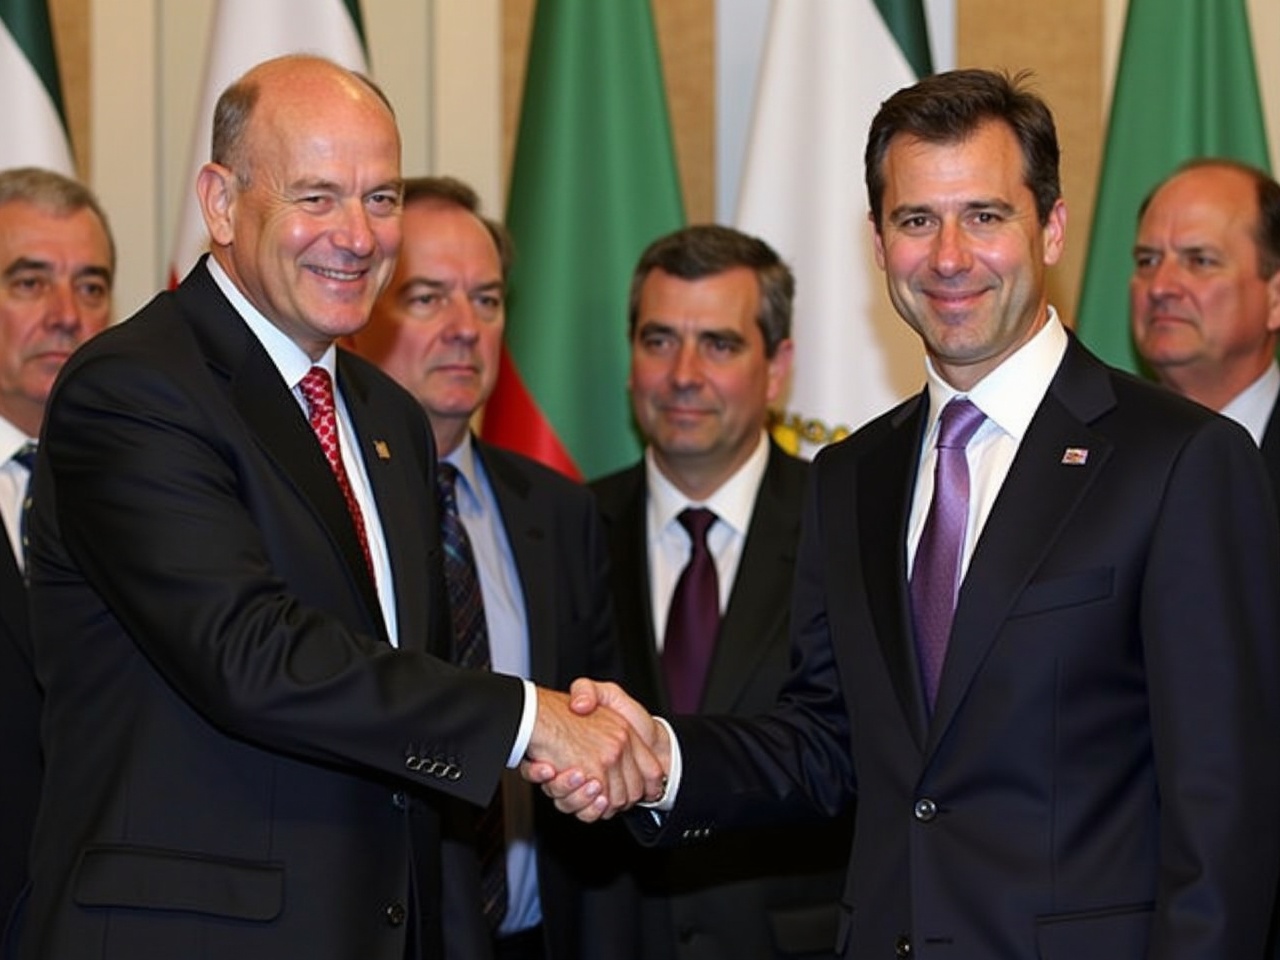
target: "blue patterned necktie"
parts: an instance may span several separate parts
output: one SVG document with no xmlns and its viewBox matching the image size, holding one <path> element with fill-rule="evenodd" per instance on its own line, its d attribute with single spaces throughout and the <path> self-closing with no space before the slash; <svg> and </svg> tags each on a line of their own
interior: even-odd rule
<svg viewBox="0 0 1280 960">
<path fill-rule="evenodd" d="M 28 472 L 26 492 L 24 492 L 19 514 L 19 539 L 22 550 L 21 560 L 25 570 L 26 556 L 28 547 L 27 522 L 32 503 L 30 488 L 31 477 L 35 462 L 37 448 L 35 442 L 27 441 L 17 452 L 13 454 L 11 459 L 25 468 Z"/>
<path fill-rule="evenodd" d="M 459 515 L 457 500 L 458 469 L 452 464 L 441 461 L 438 465 L 437 485 L 441 511 L 441 524 L 446 582 L 453 632 L 453 661 L 460 666 L 475 669 L 491 669 L 491 655 L 480 582 L 470 539 Z M 481 873 L 481 898 L 483 913 L 491 928 L 496 931 L 506 913 L 508 901 L 504 808 L 501 784 L 491 803 L 478 814 L 476 822 L 477 851 Z"/>
<path fill-rule="evenodd" d="M 962 549 L 968 519 L 970 486 L 966 452 L 967 444 L 987 417 L 967 399 L 955 398 L 945 406 L 940 415 L 933 497 L 917 549 L 910 584 L 910 594 L 915 636 L 926 701 L 932 713 L 951 631 L 960 579 Z"/>
<path fill-rule="evenodd" d="M 707 542 L 708 531 L 718 518 L 714 512 L 705 508 L 687 508 L 676 517 L 689 534 L 691 545 L 690 558 L 680 575 L 670 604 L 661 659 L 663 671 L 672 708 L 679 713 L 692 713 L 697 711 L 701 703 L 720 624 L 718 576 Z"/>
</svg>

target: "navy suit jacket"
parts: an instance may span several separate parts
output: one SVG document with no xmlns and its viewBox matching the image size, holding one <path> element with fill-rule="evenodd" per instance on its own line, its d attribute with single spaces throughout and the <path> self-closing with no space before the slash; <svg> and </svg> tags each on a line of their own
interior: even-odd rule
<svg viewBox="0 0 1280 960">
<path fill-rule="evenodd" d="M 389 646 L 376 595 L 343 497 L 299 405 L 259 343 L 200 264 L 173 293 L 162 293 L 135 317 L 91 340 L 67 363 L 51 397 L 37 466 L 31 522 L 31 607 L 36 669 L 46 693 L 43 732 L 47 773 L 33 845 L 32 891 L 22 947 L 24 960 L 157 956 L 400 960 L 439 953 L 439 826 L 434 804 L 443 793 L 482 804 L 491 796 L 514 740 L 524 696 L 516 679 L 456 669 L 424 652 L 445 625 L 431 433 L 417 402 L 371 365 L 340 351 L 337 374 L 378 507 L 395 581 L 400 649 Z"/>
<path fill-rule="evenodd" d="M 836 821 L 720 836 L 715 842 L 681 850 L 622 849 L 640 904 L 638 927 L 609 955 L 623 957 L 630 944 L 642 960 L 699 960 L 731 955 L 739 960 L 832 956 L 841 886 L 851 833 L 851 816 Z M 739 565 L 721 625 L 700 713 L 748 716 L 770 710 L 789 672 L 788 622 L 802 504 L 809 465 L 770 443 L 768 462 L 757 494 Z M 624 660 L 624 687 L 654 712 L 665 716 L 671 711 L 657 652 L 652 612 L 646 520 L 648 494 L 642 462 L 593 484 L 609 541 L 613 588 Z"/>
<path fill-rule="evenodd" d="M 664 838 L 677 843 L 794 813 L 833 812 L 857 795 L 857 821 L 844 895 L 843 956 L 863 960 L 888 956 L 1068 960 L 1177 960 L 1261 956 L 1276 885 L 1280 682 L 1280 527 L 1258 450 L 1239 426 L 1154 386 L 1106 368 L 1073 339 L 1021 445 L 974 551 L 960 595 L 934 713 L 926 712 L 911 634 L 905 570 L 906 529 L 926 415 L 927 395 L 915 397 L 819 455 L 814 465 L 798 560 L 792 635 L 798 670 L 775 713 L 761 721 L 679 719 L 686 777 Z"/>
</svg>

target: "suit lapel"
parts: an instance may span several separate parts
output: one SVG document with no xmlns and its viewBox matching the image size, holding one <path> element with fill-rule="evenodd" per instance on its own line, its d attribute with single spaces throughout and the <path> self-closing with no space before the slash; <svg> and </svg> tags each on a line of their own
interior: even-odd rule
<svg viewBox="0 0 1280 960">
<path fill-rule="evenodd" d="M 32 658 L 30 643 L 27 604 L 27 591 L 16 559 L 6 538 L 0 545 L 0 630 L 7 634 L 25 661 L 30 665 Z M 5 533 L 3 523 L 0 523 L 0 536 Z"/>
<path fill-rule="evenodd" d="M 547 533 L 546 518 L 531 499 L 532 486 L 528 477 L 516 462 L 491 446 L 474 441 L 477 455 L 482 461 L 497 502 L 501 521 L 513 558 L 523 597 L 529 644 L 531 679 L 547 685 L 555 683 L 557 645 L 554 578 L 557 563 Z"/>
<path fill-rule="evenodd" d="M 924 424 L 928 407 L 925 393 L 904 404 L 891 419 L 881 442 L 869 447 L 860 460 L 856 481 L 858 545 L 867 599 L 883 658 L 905 716 L 917 742 L 923 746 L 927 720 L 908 606 L 904 548 Z"/>
<path fill-rule="evenodd" d="M 1029 426 L 977 544 L 961 588 L 930 733 L 930 746 L 936 744 L 951 721 L 1012 607 L 1063 530 L 1071 523 L 1075 510 L 1111 455 L 1111 442 L 1088 425 L 1115 403 L 1106 368 L 1089 358 L 1073 339 L 1056 376 Z"/>
<path fill-rule="evenodd" d="M 771 444 L 767 466 L 754 504 L 740 562 L 721 626 L 702 707 L 702 712 L 731 713 L 738 696 L 788 616 L 802 490 L 791 488 L 783 474 L 782 452 Z"/>
<path fill-rule="evenodd" d="M 615 588 L 613 594 L 617 627 L 623 662 L 623 675 L 634 688 L 630 692 L 654 711 L 670 711 L 660 672 L 652 612 L 650 580 L 648 570 L 646 519 L 647 492 L 643 461 L 621 475 L 610 480 L 605 492 L 597 491 Z"/>
<path fill-rule="evenodd" d="M 178 288 L 177 296 L 214 372 L 226 379 L 231 401 L 256 438 L 263 453 L 292 482 L 301 497 L 310 505 L 335 543 L 356 590 L 363 599 L 372 619 L 386 637 L 375 588 L 370 578 L 357 535 L 340 490 L 300 406 L 267 353 L 218 288 L 201 261 Z"/>
</svg>

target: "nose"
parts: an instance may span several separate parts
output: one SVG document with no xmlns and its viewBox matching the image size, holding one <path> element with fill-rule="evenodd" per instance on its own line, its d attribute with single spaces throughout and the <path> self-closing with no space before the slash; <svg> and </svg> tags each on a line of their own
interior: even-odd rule
<svg viewBox="0 0 1280 960">
<path fill-rule="evenodd" d="M 685 387 L 698 384 L 701 379 L 701 359 L 699 355 L 696 338 L 691 338 L 681 343 L 676 353 L 672 369 L 672 380 L 677 387 Z"/>
<path fill-rule="evenodd" d="M 944 220 L 938 229 L 932 249 L 931 265 L 935 272 L 943 276 L 952 276 L 963 272 L 970 267 L 970 254 L 966 238 L 960 224 L 953 220 Z"/>
<path fill-rule="evenodd" d="M 335 245 L 361 258 L 367 257 L 373 252 L 376 242 L 369 215 L 361 199 L 355 198 L 343 204 L 340 213 L 341 221 L 333 235 Z"/>
<path fill-rule="evenodd" d="M 1163 257 L 1148 271 L 1148 297 L 1153 300 L 1163 299 L 1181 294 L 1182 290 L 1182 280 L 1180 268 L 1175 257 Z"/>
<path fill-rule="evenodd" d="M 82 325 L 82 306 L 71 281 L 61 280 L 50 285 L 47 300 L 46 323 L 51 328 L 71 332 L 77 331 Z"/>
<path fill-rule="evenodd" d="M 469 343 L 473 342 L 478 338 L 479 324 L 475 306 L 468 297 L 460 295 L 456 291 L 450 293 L 443 307 L 445 324 L 444 335 L 447 339 Z"/>
</svg>

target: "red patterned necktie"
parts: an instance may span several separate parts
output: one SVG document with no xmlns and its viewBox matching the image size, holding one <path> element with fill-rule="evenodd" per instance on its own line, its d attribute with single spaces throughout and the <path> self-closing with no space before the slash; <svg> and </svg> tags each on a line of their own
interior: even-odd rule
<svg viewBox="0 0 1280 960">
<path fill-rule="evenodd" d="M 340 489 L 355 528 L 371 578 L 376 579 L 363 516 L 343 462 L 339 442 L 335 401 L 332 382 L 329 373 L 322 367 L 314 365 L 299 383 L 299 388 L 308 406 L 310 424 L 318 440 Z"/>
<path fill-rule="evenodd" d="M 670 604 L 661 660 L 672 708 L 678 713 L 694 713 L 700 706 L 720 625 L 719 596 L 717 571 L 706 541 L 708 531 L 717 519 L 716 514 L 707 508 L 687 508 L 676 517 L 689 534 L 691 545 L 690 558 L 679 578 Z"/>
<path fill-rule="evenodd" d="M 961 559 L 965 530 L 968 522 L 970 485 L 966 453 L 967 444 L 987 417 L 967 399 L 955 398 L 945 406 L 940 415 L 933 497 L 917 549 L 909 586 L 916 641 L 927 705 L 932 713 L 951 630 L 960 579 Z"/>
</svg>

